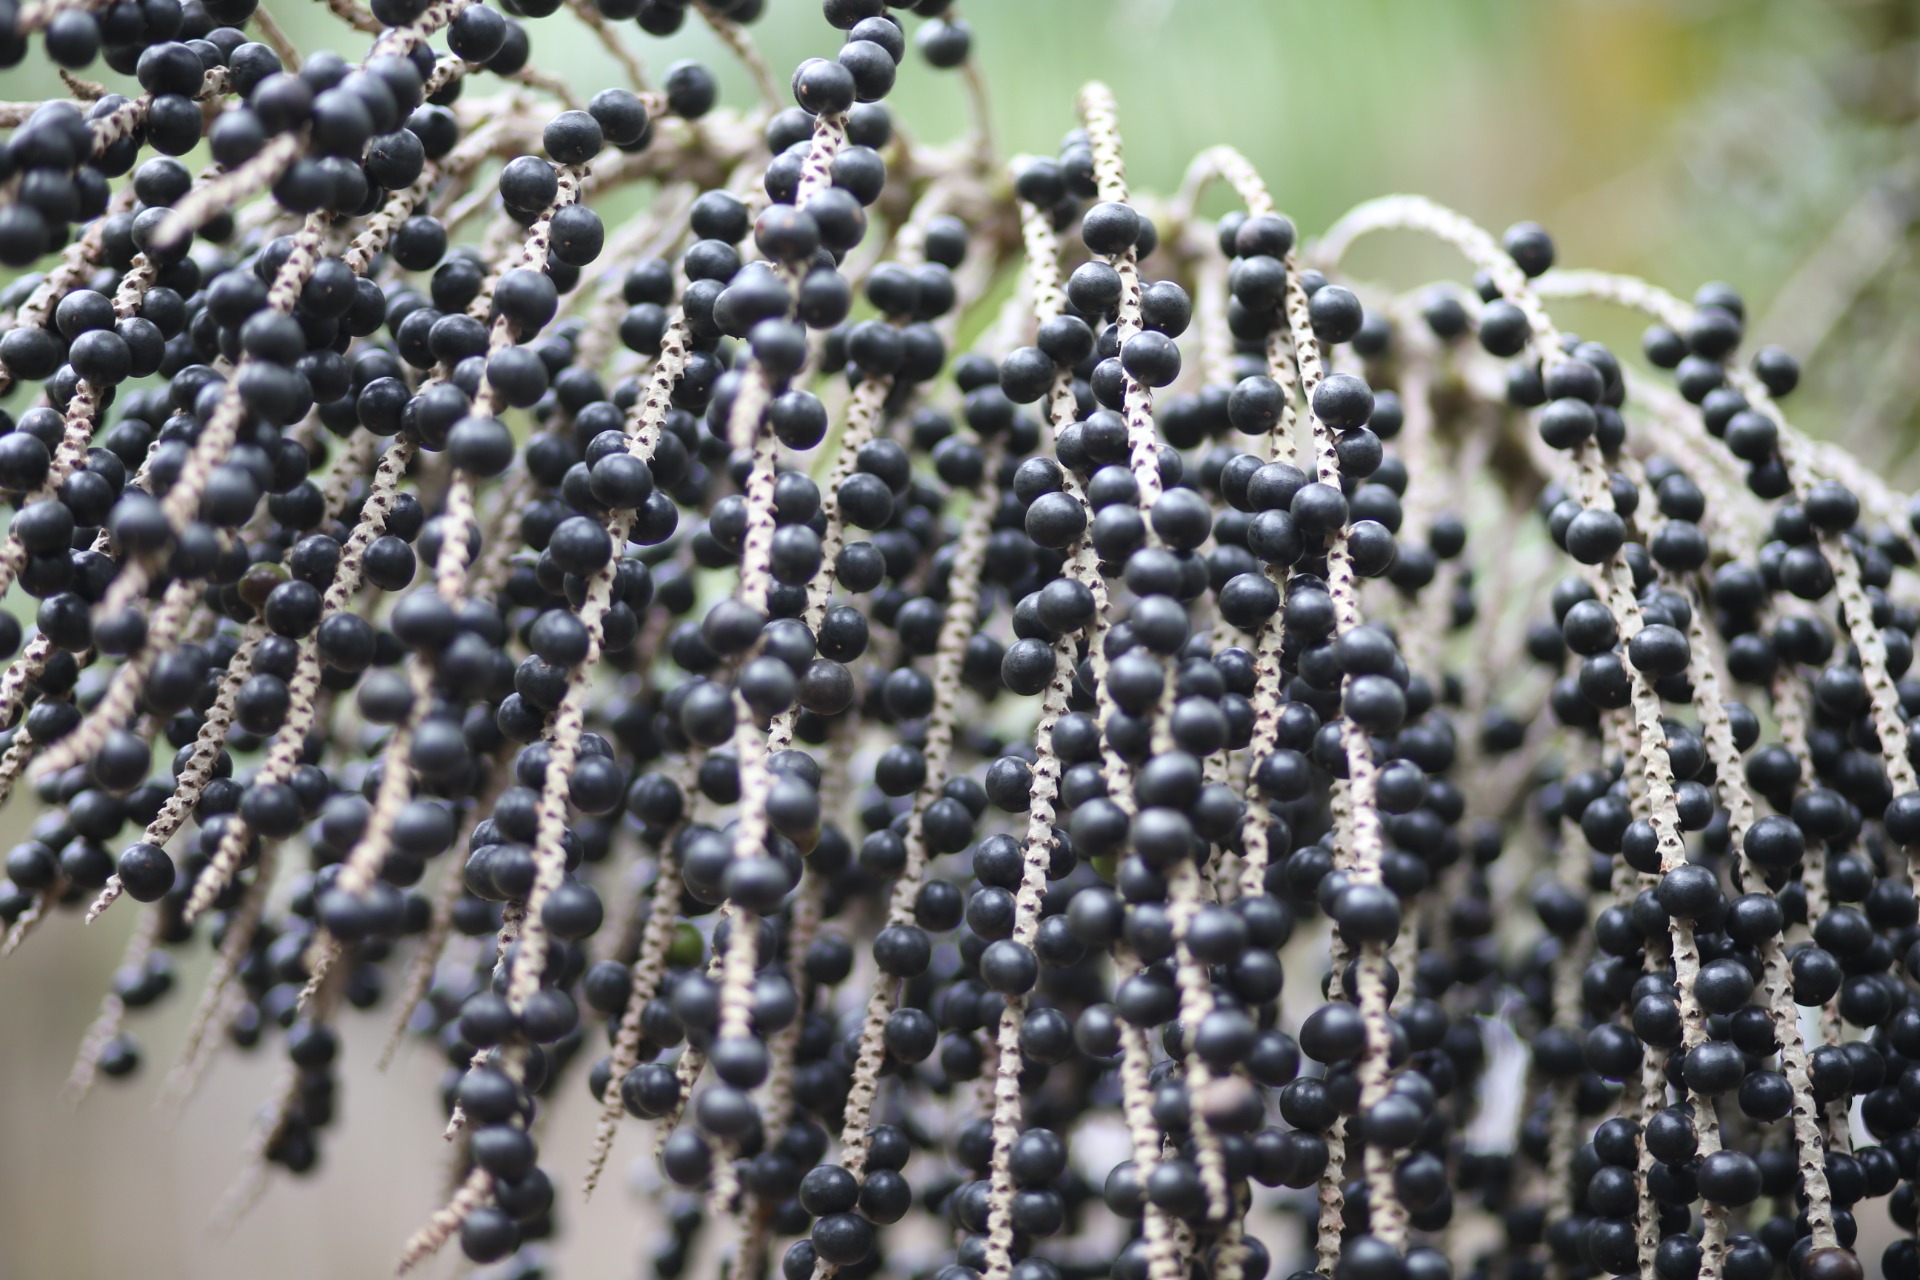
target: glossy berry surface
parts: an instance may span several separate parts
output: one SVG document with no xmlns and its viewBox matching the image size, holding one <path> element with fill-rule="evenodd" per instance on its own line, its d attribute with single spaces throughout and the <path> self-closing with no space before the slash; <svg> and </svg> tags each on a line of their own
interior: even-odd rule
<svg viewBox="0 0 1920 1280">
<path fill-rule="evenodd" d="M 968 147 L 918 142 L 885 105 L 900 77 L 973 72 L 974 28 L 943 1 L 823 0 L 817 53 L 779 77 L 751 49 L 760 0 L 598 0 L 575 8 L 610 44 L 703 22 L 749 59 L 760 103 L 722 103 L 714 71 L 689 60 L 587 87 L 541 59 L 557 3 L 375 0 L 363 55 L 293 50 L 249 0 L 52 1 L 0 10 L 0 60 L 110 69 L 126 91 L 21 109 L 1 152 L 0 480 L 11 514 L 0 559 L 0 786 L 24 817 L 0 884 L 6 952 L 80 916 L 138 917 L 71 1083 L 142 1075 L 144 1021 L 190 967 L 203 986 L 169 1095 L 186 1096 L 225 1048 L 278 1061 L 248 1175 L 312 1173 L 326 1156 L 362 1011 L 445 1064 L 419 1129 L 454 1137 L 456 1189 L 399 1254 L 406 1270 L 454 1241 L 471 1262 L 535 1276 L 577 1181 L 543 1146 L 555 1101 L 584 1093 L 598 1120 L 586 1183 L 623 1141 L 657 1218 L 649 1274 L 670 1280 L 721 1257 L 733 1276 L 1004 1280 L 1698 1276 L 1854 1280 L 1867 1212 L 1914 1229 L 1920 1117 L 1916 540 L 1920 513 L 1863 466 L 1799 433 L 1779 406 L 1803 378 L 1793 352 L 1751 343 L 1741 295 L 1566 273 L 1548 231 L 1524 221 L 1495 236 L 1428 200 L 1391 196 L 1305 237 L 1237 152 L 1206 151 L 1178 201 L 1130 192 L 1113 95 L 1090 83 L 1057 149 L 1006 164 L 974 118 Z M 1405 294 L 1346 270 L 1346 249 L 1373 233 L 1421 234 L 1460 255 L 1462 281 Z M 1625 303 L 1649 326 L 1640 359 L 1559 328 L 1563 299 Z M 1905 1239 L 1878 1260 L 1887 1276 L 1920 1271 Z"/>
</svg>

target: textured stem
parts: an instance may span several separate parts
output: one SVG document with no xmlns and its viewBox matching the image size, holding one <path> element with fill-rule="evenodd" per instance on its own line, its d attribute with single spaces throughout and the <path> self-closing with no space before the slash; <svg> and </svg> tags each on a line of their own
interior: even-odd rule
<svg viewBox="0 0 1920 1280">
<path fill-rule="evenodd" d="M 240 905 L 228 918 L 221 947 L 190 1022 L 186 1042 L 162 1087 L 159 1105 L 166 1112 L 177 1115 L 194 1092 L 217 1045 L 212 1033 L 232 983 L 251 947 L 265 909 L 274 874 L 275 846 L 267 845 L 255 870 L 255 877 Z"/>
<path fill-rule="evenodd" d="M 993 507 L 982 491 L 969 511 L 959 539 L 951 573 L 945 616 L 936 651 L 935 704 L 926 724 L 927 781 L 917 794 L 905 836 L 907 859 L 892 889 L 886 920 L 888 926 L 912 923 L 914 902 L 929 859 L 921 823 L 927 806 L 942 795 L 955 728 L 960 688 L 960 668 L 966 644 L 975 627 L 978 595 Z M 863 1176 L 868 1152 L 868 1128 L 885 1056 L 884 1027 L 895 1000 L 898 980 L 884 974 L 878 976 L 865 1010 L 841 1134 L 844 1166 L 857 1177 Z M 986 476 L 992 477 L 998 466 L 998 442 L 988 441 Z M 816 1263 L 813 1280 L 823 1280 L 838 1270 L 824 1260 Z"/>
<path fill-rule="evenodd" d="M 412 443 L 400 440 L 383 454 L 360 520 L 342 551 L 335 577 L 323 598 L 323 618 L 348 608 L 361 580 L 364 551 L 382 532 L 396 498 L 397 483 L 413 453 Z M 268 749 L 266 760 L 256 776 L 255 785 L 285 783 L 298 762 L 318 710 L 316 695 L 321 681 L 317 627 L 301 641 L 295 672 L 289 684 L 290 703 L 287 717 Z M 217 897 L 237 870 L 252 831 L 238 814 L 229 815 L 222 839 L 208 868 L 195 883 L 184 912 L 186 920 L 196 919 Z"/>
<path fill-rule="evenodd" d="M 1096 179 L 1101 200 L 1126 203 L 1128 194 L 1118 126 L 1117 105 L 1109 88 L 1097 81 L 1083 87 L 1078 104 L 1082 122 L 1091 138 Z M 1126 374 L 1123 413 L 1127 426 L 1132 470 L 1139 489 L 1139 504 L 1143 512 L 1150 512 L 1162 493 L 1158 436 L 1154 425 L 1152 392 L 1130 373 Z M 1109 259 L 1121 278 L 1121 296 L 1117 318 L 1120 347 L 1141 331 L 1141 289 L 1134 247 Z M 1155 541 L 1149 525 L 1149 545 Z"/>
<path fill-rule="evenodd" d="M 1071 641 L 1065 637 L 1054 645 L 1055 671 L 1044 696 L 1035 738 L 1044 747 L 1034 767 L 1021 881 L 1016 895 L 1013 940 L 1031 948 L 1038 928 L 1041 903 L 1046 887 L 1061 766 L 1058 756 L 1046 748 L 1057 720 L 1066 712 L 1074 678 Z M 1019 1034 L 1026 998 L 1009 996 L 997 1027 L 998 1060 L 992 1083 L 993 1156 L 990 1165 L 986 1280 L 1005 1280 L 1011 1274 L 1013 1237 L 1012 1206 L 1014 1190 L 1009 1157 L 1020 1127 L 1020 1056 Z"/>
<path fill-rule="evenodd" d="M 117 994 L 110 992 L 102 1001 L 100 1011 L 86 1032 L 63 1090 L 63 1096 L 75 1107 L 84 1100 L 97 1079 L 99 1063 L 106 1050 L 118 1035 L 125 1010 L 124 1000 Z M 146 914 L 130 938 L 120 962 L 120 970 L 138 969 L 145 966 L 159 936 L 164 917 L 157 910 Z"/>
</svg>

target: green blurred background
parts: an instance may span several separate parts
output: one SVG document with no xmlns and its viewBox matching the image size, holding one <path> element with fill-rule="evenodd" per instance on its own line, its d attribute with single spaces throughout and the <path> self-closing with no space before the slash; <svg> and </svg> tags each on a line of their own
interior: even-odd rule
<svg viewBox="0 0 1920 1280">
<path fill-rule="evenodd" d="M 1055 149 L 1081 82 L 1098 76 L 1117 90 L 1132 185 L 1167 192 L 1201 147 L 1230 142 L 1254 160 L 1284 208 L 1310 235 L 1368 196 L 1424 192 L 1495 228 L 1530 217 L 1554 232 L 1563 264 L 1640 272 L 1683 294 L 1711 278 L 1733 281 L 1748 293 L 1753 336 L 1817 358 L 1789 408 L 1800 424 L 1840 439 L 1898 476 L 1908 469 L 1920 358 L 1912 241 L 1917 199 L 1913 124 L 1920 95 L 1920 5 L 1872 0 L 1344 0 L 965 0 L 1002 155 Z M 433 1119 L 436 1055 L 414 1050 L 384 1076 L 371 1069 L 385 1015 L 345 1014 L 349 1064 L 321 1172 L 302 1186 L 279 1182 L 225 1241 L 208 1234 L 208 1215 L 235 1175 L 249 1120 L 270 1087 L 273 1063 L 223 1059 L 177 1126 L 151 1108 L 205 963 L 196 960 L 167 1004 L 128 1021 L 147 1047 L 148 1067 L 134 1082 L 104 1084 L 77 1114 L 59 1102 L 59 1089 L 134 915 L 122 910 L 91 930 L 62 916 L 0 967 L 0 1277 L 357 1277 L 389 1274 L 400 1243 L 439 1200 L 448 1153 Z M 577 1277 L 642 1275 L 659 1218 L 616 1178 L 585 1208 L 577 1195 L 591 1107 L 579 1088 L 560 1103 L 544 1141 L 562 1188 L 562 1270 Z M 966 127 L 959 82 L 910 56 L 890 105 L 916 137 L 941 141 Z M 565 11 L 534 26 L 536 63 L 589 90 L 621 80 L 611 56 Z M 778 74 L 838 44 L 812 0 L 775 0 L 754 34 Z M 693 21 L 667 42 L 624 32 L 654 71 L 683 56 L 714 66 L 730 103 L 752 102 L 746 77 L 705 27 Z M 266 0 L 299 47 L 360 54 L 366 44 L 310 0 Z M 1354 268 L 1409 286 L 1460 268 L 1423 247 L 1389 240 L 1358 253 Z M 28 65 L 0 75 L 0 97 L 29 100 L 61 91 L 50 67 Z M 1620 317 L 1566 308 L 1566 325 L 1631 346 L 1638 328 Z M 624 1129 L 615 1168 L 646 1154 L 648 1134 L 638 1122 Z M 0 835 L 17 834 L 27 817 L 12 811 Z"/>
</svg>

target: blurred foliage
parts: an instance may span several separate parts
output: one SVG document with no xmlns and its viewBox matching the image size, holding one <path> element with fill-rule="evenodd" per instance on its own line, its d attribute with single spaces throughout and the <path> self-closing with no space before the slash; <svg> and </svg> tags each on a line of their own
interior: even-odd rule
<svg viewBox="0 0 1920 1280">
<path fill-rule="evenodd" d="M 973 26 L 1000 154 L 1051 153 L 1072 121 L 1073 94 L 1085 79 L 1104 78 L 1119 94 L 1131 183 L 1141 191 L 1172 191 L 1195 152 L 1212 143 L 1234 144 L 1262 170 L 1282 207 L 1310 234 L 1362 199 L 1399 190 L 1430 195 L 1495 228 L 1527 217 L 1555 233 L 1562 263 L 1641 273 L 1685 294 L 1707 279 L 1733 280 L 1749 295 L 1756 339 L 1823 356 L 1792 410 L 1806 426 L 1840 435 L 1871 458 L 1904 458 L 1913 441 L 1920 365 L 1895 355 L 1920 340 L 1920 321 L 1896 305 L 1915 285 L 1909 252 L 1917 195 L 1913 122 L 1920 111 L 1920 6 L 1906 0 L 1017 0 L 971 0 L 960 6 Z M 967 114 L 958 77 L 934 72 L 912 56 L 889 103 L 912 138 L 941 142 L 964 132 Z M 620 83 L 619 64 L 565 9 L 534 25 L 535 62 L 583 86 Z M 774 0 L 752 34 L 779 72 L 835 46 L 812 0 Z M 725 102 L 753 101 L 746 73 L 696 19 L 665 41 L 622 31 L 655 75 L 677 58 L 698 58 L 719 72 Z M 356 49 L 361 42 L 318 4 L 271 0 L 270 10 L 300 48 Z M 1388 241 L 1365 249 L 1355 266 L 1406 283 L 1458 269 L 1440 250 Z M 42 63 L 0 75 L 10 98 L 62 93 L 53 69 Z M 1594 334 L 1632 346 L 1636 329 L 1618 316 L 1583 316 Z M 1821 318 L 1859 293 L 1842 324 Z"/>
</svg>

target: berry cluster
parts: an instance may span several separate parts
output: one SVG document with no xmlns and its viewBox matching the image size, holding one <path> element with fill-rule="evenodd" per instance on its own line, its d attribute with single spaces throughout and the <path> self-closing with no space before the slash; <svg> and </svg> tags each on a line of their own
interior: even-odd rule
<svg viewBox="0 0 1920 1280">
<path fill-rule="evenodd" d="M 0 261 L 24 273 L 0 294 L 0 485 L 12 507 L 0 584 L 35 603 L 32 633 L 0 613 L 0 797 L 23 782 L 40 810 L 0 884 L 7 953 L 48 919 L 146 905 L 71 1079 L 76 1093 L 141 1066 L 129 1015 L 169 995 L 180 955 L 204 938 L 214 959 L 167 1093 L 184 1100 L 222 1044 L 286 1059 L 231 1212 L 275 1169 L 312 1171 L 333 1116 L 343 1003 L 441 1051 L 440 1107 L 465 1161 L 456 1192 L 402 1251 L 403 1270 L 446 1245 L 531 1276 L 557 1213 L 537 1138 L 555 1090 L 588 1088 L 601 1106 L 589 1194 L 627 1117 L 652 1121 L 673 1201 L 653 1272 L 675 1280 L 711 1230 L 736 1280 L 926 1275 L 941 1280 L 1256 1280 L 1294 1267 L 1342 1280 L 1587 1276 L 1856 1280 L 1859 1206 L 1920 1227 L 1920 679 L 1916 512 L 1854 460 L 1794 433 L 1777 406 L 1799 379 L 1785 351 L 1742 353 L 1743 301 L 1717 284 L 1684 302 L 1633 279 L 1555 270 L 1552 240 L 1528 223 L 1500 240 L 1416 197 L 1367 203 L 1306 244 L 1242 156 L 1205 151 L 1172 201 L 1130 195 L 1112 96 L 1090 84 L 1056 156 L 1002 164 L 988 144 L 969 28 L 944 1 L 823 0 L 840 49 L 794 70 L 787 107 L 747 32 L 762 0 L 576 0 L 566 6 L 631 77 L 588 98 L 532 62 L 529 25 L 561 0 L 329 0 L 372 44 L 364 61 L 296 52 L 252 0 L 0 0 L 0 63 L 36 55 L 137 80 L 132 98 L 68 77 L 77 100 L 0 107 Z M 1385 230 L 1432 235 L 1463 254 L 1474 281 L 1407 294 L 1334 282 L 1354 241 Z M 968 82 L 976 126 L 953 145 L 909 143 L 883 105 L 909 49 Z M 654 87 L 621 28 L 663 34 L 706 21 L 748 64 L 763 103 L 723 109 L 707 69 L 680 62 Z M 1648 317 L 1642 361 L 1557 330 L 1548 302 L 1611 301 Z M 609 229 L 592 201 L 644 190 L 647 211 Z M 1877 1274 L 1917 1280 L 1920 1250 L 1898 1239 Z"/>
</svg>

